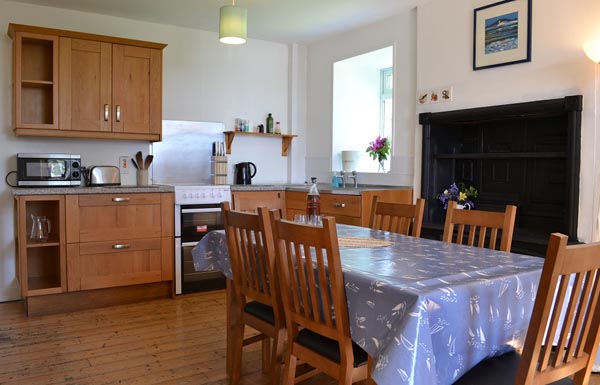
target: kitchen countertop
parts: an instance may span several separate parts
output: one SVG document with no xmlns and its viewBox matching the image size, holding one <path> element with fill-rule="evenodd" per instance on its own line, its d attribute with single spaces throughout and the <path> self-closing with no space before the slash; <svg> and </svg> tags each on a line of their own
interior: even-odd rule
<svg viewBox="0 0 600 385">
<path fill-rule="evenodd" d="M 343 188 L 334 188 L 329 184 L 324 183 L 316 185 L 320 193 L 331 193 L 349 195 L 360 195 L 363 191 L 382 190 L 409 190 L 413 188 L 409 186 L 371 185 L 367 185 L 359 184 L 357 188 L 350 186 Z M 259 184 L 255 185 L 231 185 L 231 192 L 256 191 L 308 191 L 310 186 L 309 184 L 284 184 L 262 185 Z"/>
<path fill-rule="evenodd" d="M 14 196 L 34 195 L 62 195 L 85 194 L 113 194 L 136 193 L 160 193 L 173 192 L 174 190 L 173 186 L 159 185 L 152 185 L 143 187 L 135 186 L 128 186 L 122 185 L 120 186 L 90 187 L 89 186 L 73 187 L 13 187 L 12 190 Z"/>
<path fill-rule="evenodd" d="M 62 195 L 85 194 L 113 194 L 136 193 L 158 193 L 173 192 L 175 187 L 164 185 L 152 185 L 144 187 L 120 185 L 122 186 L 91 187 L 87 186 L 75 187 L 12 187 L 13 196 L 36 195 Z M 363 185 L 359 184 L 357 188 L 351 186 L 344 188 L 333 188 L 328 184 L 323 183 L 318 185 L 319 192 L 324 193 L 331 193 L 349 195 L 360 195 L 363 191 L 382 190 L 409 190 L 413 188 L 409 186 L 373 185 Z M 309 190 L 310 185 L 306 184 L 255 184 L 253 185 L 231 185 L 231 192 L 256 191 L 297 191 L 304 192 Z"/>
</svg>

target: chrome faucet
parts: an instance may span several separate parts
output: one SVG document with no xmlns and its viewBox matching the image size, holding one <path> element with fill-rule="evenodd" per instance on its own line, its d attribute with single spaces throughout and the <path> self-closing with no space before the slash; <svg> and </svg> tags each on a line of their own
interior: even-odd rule
<svg viewBox="0 0 600 385">
<path fill-rule="evenodd" d="M 353 179 L 354 183 L 354 188 L 358 188 L 357 173 L 356 171 L 352 171 L 352 175 L 348 175 L 348 179 Z"/>
<path fill-rule="evenodd" d="M 344 171 L 340 171 L 340 175 L 335 177 L 341 180 L 341 186 L 342 188 L 346 188 L 346 181 L 344 173 Z"/>
</svg>

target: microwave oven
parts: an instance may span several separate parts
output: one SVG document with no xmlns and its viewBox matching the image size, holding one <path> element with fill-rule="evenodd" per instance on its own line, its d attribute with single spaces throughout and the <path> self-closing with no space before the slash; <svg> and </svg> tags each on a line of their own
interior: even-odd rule
<svg viewBox="0 0 600 385">
<path fill-rule="evenodd" d="M 17 186 L 28 187 L 36 187 L 77 186 L 81 186 L 81 156 L 72 154 L 43 154 L 19 153 L 17 156 Z"/>
</svg>

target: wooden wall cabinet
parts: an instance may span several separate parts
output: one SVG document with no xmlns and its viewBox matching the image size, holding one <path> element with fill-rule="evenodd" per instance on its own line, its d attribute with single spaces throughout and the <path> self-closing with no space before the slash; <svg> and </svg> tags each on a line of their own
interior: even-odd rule
<svg viewBox="0 0 600 385">
<path fill-rule="evenodd" d="M 397 203 L 412 203 L 413 194 L 413 190 L 409 189 L 386 189 L 384 190 L 362 190 L 359 195 L 355 195 L 330 193 L 320 193 L 320 201 L 321 215 L 326 216 L 334 216 L 337 223 L 361 226 L 368 226 L 371 213 L 371 207 L 373 196 L 378 196 L 381 201 Z M 286 191 L 286 217 L 291 220 L 295 214 L 306 214 L 306 204 L 307 192 L 302 191 Z"/>
<path fill-rule="evenodd" d="M 162 134 L 162 49 L 167 46 L 163 44 L 22 25 L 9 24 L 9 34 L 14 40 L 15 135 L 147 140 L 160 142 Z"/>
<path fill-rule="evenodd" d="M 37 196 L 21 196 L 16 199 L 16 227 L 18 256 L 17 261 L 17 275 L 21 288 L 21 296 L 26 297 L 40 295 L 60 293 L 67 291 L 66 264 L 65 223 L 65 201 L 64 196 L 50 195 L 41 195 Z M 30 238 L 33 225 L 33 220 L 35 216 L 47 218 L 50 224 L 48 239 L 40 241 Z"/>
</svg>

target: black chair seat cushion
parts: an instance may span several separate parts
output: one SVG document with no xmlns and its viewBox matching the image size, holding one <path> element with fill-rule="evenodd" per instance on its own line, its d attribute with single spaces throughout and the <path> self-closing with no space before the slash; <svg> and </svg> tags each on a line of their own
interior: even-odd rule
<svg viewBox="0 0 600 385">
<path fill-rule="evenodd" d="M 245 312 L 270 324 L 275 326 L 275 319 L 274 312 L 272 307 L 256 301 L 251 301 L 246 304 L 244 308 Z"/>
<path fill-rule="evenodd" d="M 307 329 L 302 329 L 297 335 L 296 342 L 301 345 L 316 352 L 321 355 L 335 362 L 340 363 L 341 359 L 340 358 L 339 344 L 336 340 L 330 339 Z M 359 346 L 353 342 L 352 344 L 354 357 L 354 361 L 353 366 L 356 368 L 368 362 L 368 354 Z"/>
<path fill-rule="evenodd" d="M 519 364 L 520 356 L 517 352 L 510 352 L 499 356 L 487 359 L 481 362 L 456 381 L 453 385 L 513 385 Z M 566 378 L 552 383 L 549 385 L 572 385 L 573 381 L 569 378 Z"/>
</svg>

